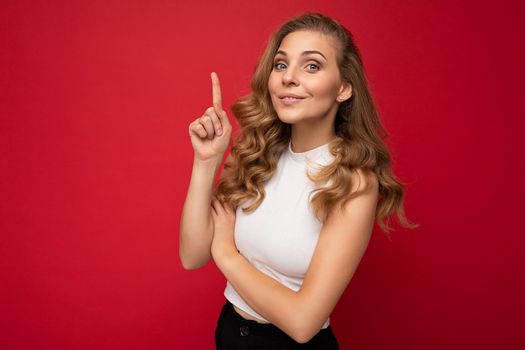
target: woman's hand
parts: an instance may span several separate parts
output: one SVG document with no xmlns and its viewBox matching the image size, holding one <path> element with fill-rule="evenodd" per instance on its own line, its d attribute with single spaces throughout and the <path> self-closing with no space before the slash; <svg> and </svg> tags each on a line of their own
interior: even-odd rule
<svg viewBox="0 0 525 350">
<path fill-rule="evenodd" d="M 233 256 L 239 254 L 234 239 L 234 235 L 236 215 L 236 210 L 226 204 L 221 203 L 216 196 L 212 196 L 212 216 L 214 224 L 214 232 L 211 247 L 211 253 L 216 265 L 220 265 L 223 260 Z"/>
<path fill-rule="evenodd" d="M 202 116 L 194 120 L 189 126 L 189 132 L 194 152 L 195 158 L 205 161 L 213 158 L 221 160 L 229 144 L 232 130 L 228 117 L 222 106 L 222 100 L 220 84 L 217 73 L 211 72 L 212 86 L 213 105 L 206 110 Z"/>
</svg>

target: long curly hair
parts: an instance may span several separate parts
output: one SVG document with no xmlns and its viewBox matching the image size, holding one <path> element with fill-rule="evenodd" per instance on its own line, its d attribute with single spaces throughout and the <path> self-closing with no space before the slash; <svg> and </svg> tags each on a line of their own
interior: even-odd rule
<svg viewBox="0 0 525 350">
<path fill-rule="evenodd" d="M 333 37 L 338 45 L 337 64 L 343 81 L 349 82 L 352 87 L 352 96 L 339 105 L 334 124 L 336 137 L 329 144 L 329 149 L 334 158 L 330 164 L 324 166 L 314 175 L 308 173 L 308 177 L 316 184 L 331 184 L 315 189 L 310 204 L 313 212 L 320 222 L 325 222 L 328 214 L 338 206 L 342 208 L 346 202 L 360 194 L 363 190 L 351 193 L 351 173 L 360 167 L 364 172 L 375 172 L 379 183 L 379 195 L 376 216 L 379 227 L 387 234 L 394 229 L 387 223 L 394 211 L 403 227 L 414 228 L 420 225 L 408 222 L 403 209 L 404 185 L 392 172 L 390 151 L 382 140 L 389 135 L 381 123 L 369 89 L 361 56 L 350 31 L 333 19 L 320 13 L 304 13 L 286 22 L 272 34 L 267 46 L 257 64 L 251 82 L 251 93 L 236 100 L 231 108 L 239 128 L 238 132 L 233 134 L 231 142 L 231 161 L 225 162 L 223 170 L 226 176 L 221 176 L 213 193 L 224 203 L 236 208 L 245 201 L 253 198 L 252 204 L 241 209 L 246 213 L 253 212 L 265 198 L 264 182 L 270 179 L 276 170 L 280 154 L 288 146 L 291 135 L 291 125 L 281 121 L 274 109 L 268 89 L 268 81 L 273 68 L 274 57 L 284 37 L 290 33 L 302 30 L 315 31 Z"/>
</svg>

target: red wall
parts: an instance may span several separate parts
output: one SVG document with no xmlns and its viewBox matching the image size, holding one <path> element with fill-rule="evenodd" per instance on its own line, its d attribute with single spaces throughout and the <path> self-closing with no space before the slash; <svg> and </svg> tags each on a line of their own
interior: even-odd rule
<svg viewBox="0 0 525 350">
<path fill-rule="evenodd" d="M 523 1 L 440 1 L 261 1 L 247 5 L 245 1 L 1 1 L 0 9 L 0 348 L 5 349 L 212 349 L 215 325 L 222 303 L 225 280 L 213 263 L 198 271 L 184 271 L 178 258 L 179 220 L 190 177 L 193 155 L 187 126 L 211 104 L 210 71 L 217 71 L 221 79 L 225 108 L 248 90 L 251 73 L 271 31 L 286 19 L 304 11 L 320 11 L 335 17 L 352 31 L 362 52 L 371 86 L 387 129 L 397 175 L 407 183 L 406 210 L 410 219 L 422 225 L 416 232 L 398 228 L 391 241 L 376 227 L 370 246 L 357 272 L 333 314 L 331 322 L 343 349 L 516 349 L 524 343 L 523 326 L 524 303 L 522 206 L 524 169 L 523 154 L 519 151 L 524 129 L 523 97 L 524 59 Z"/>
</svg>

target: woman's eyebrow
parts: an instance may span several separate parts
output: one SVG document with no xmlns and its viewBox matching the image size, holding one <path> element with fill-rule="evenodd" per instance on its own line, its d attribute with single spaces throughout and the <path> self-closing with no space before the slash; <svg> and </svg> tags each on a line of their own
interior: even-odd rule
<svg viewBox="0 0 525 350">
<path fill-rule="evenodd" d="M 301 56 L 304 56 L 310 54 L 318 54 L 322 56 L 325 60 L 327 60 L 325 56 L 319 51 L 315 50 L 306 50 L 308 51 L 303 51 L 301 54 Z M 281 55 L 287 56 L 286 52 L 281 50 L 279 50 L 276 52 L 276 56 L 278 54 L 283 54 Z"/>
</svg>

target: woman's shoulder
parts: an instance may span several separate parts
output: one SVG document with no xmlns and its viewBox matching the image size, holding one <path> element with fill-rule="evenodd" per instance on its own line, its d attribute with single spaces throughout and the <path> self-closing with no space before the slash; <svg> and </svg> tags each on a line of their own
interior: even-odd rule
<svg viewBox="0 0 525 350">
<path fill-rule="evenodd" d="M 368 193 L 371 192 L 377 192 L 379 188 L 379 182 L 377 174 L 373 171 L 360 168 L 355 168 L 351 173 L 351 180 L 352 186 L 351 193 L 358 191 L 363 191 Z"/>
</svg>

